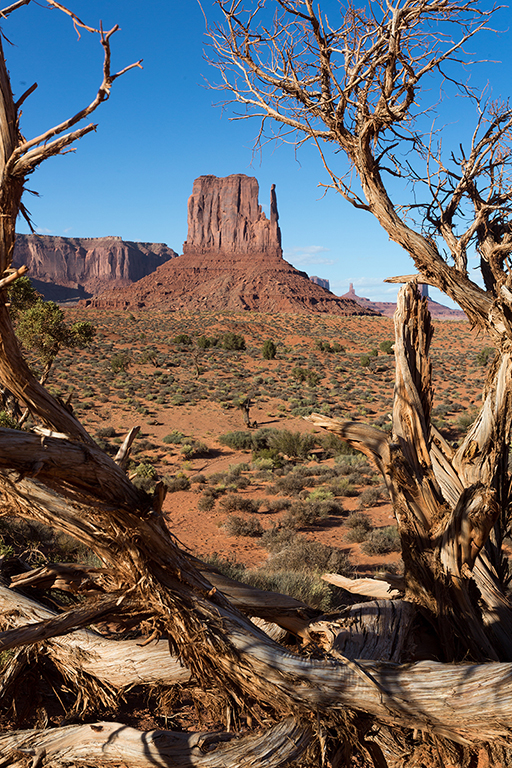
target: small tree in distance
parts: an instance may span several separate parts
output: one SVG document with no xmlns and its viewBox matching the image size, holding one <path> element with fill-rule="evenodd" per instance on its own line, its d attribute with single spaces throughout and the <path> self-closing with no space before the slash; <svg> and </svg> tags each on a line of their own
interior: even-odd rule
<svg viewBox="0 0 512 768">
<path fill-rule="evenodd" d="M 272 340 L 268 339 L 264 343 L 262 349 L 262 355 L 264 359 L 275 359 L 277 352 L 277 348 L 275 344 Z"/>
</svg>

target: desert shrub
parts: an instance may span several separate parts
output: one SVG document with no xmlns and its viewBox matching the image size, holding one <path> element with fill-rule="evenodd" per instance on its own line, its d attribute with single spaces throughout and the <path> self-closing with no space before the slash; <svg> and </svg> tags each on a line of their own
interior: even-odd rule
<svg viewBox="0 0 512 768">
<path fill-rule="evenodd" d="M 359 497 L 359 501 L 362 506 L 367 507 L 375 506 L 379 502 L 382 497 L 382 492 L 377 488 L 373 487 L 371 488 L 367 488 L 363 490 Z"/>
<path fill-rule="evenodd" d="M 348 515 L 345 525 L 350 528 L 364 528 L 368 533 L 373 527 L 369 518 L 366 514 L 359 512 L 355 512 Z"/>
<path fill-rule="evenodd" d="M 226 495 L 220 502 L 221 505 L 227 512 L 240 511 L 248 513 L 255 513 L 259 510 L 260 503 L 256 500 L 252 499 L 232 493 Z"/>
<path fill-rule="evenodd" d="M 219 341 L 218 337 L 210 337 L 203 335 L 197 338 L 197 346 L 202 349 L 205 349 L 217 346 Z"/>
<path fill-rule="evenodd" d="M 189 346 L 193 344 L 192 339 L 189 334 L 182 333 L 173 338 L 173 342 L 178 345 L 187 346 Z"/>
<path fill-rule="evenodd" d="M 294 474 L 290 474 L 283 477 L 277 477 L 273 486 L 268 489 L 269 492 L 274 493 L 278 493 L 287 496 L 298 496 L 304 487 L 305 483 L 305 479 Z"/>
<path fill-rule="evenodd" d="M 263 531 L 263 527 L 257 518 L 244 519 L 235 515 L 229 515 L 222 526 L 227 531 L 228 535 L 246 537 L 258 537 L 262 535 Z"/>
<path fill-rule="evenodd" d="M 305 369 L 299 366 L 295 366 L 291 371 L 291 376 L 301 383 L 306 381 L 312 387 L 317 385 L 321 378 L 319 374 L 315 371 L 311 369 Z"/>
<path fill-rule="evenodd" d="M 262 355 L 264 359 L 272 359 L 276 358 L 277 348 L 275 344 L 272 340 L 268 339 L 264 343 L 262 349 Z"/>
<path fill-rule="evenodd" d="M 169 492 L 185 491 L 190 488 L 190 480 L 186 476 L 182 475 L 176 477 L 164 476 L 163 480 Z"/>
<path fill-rule="evenodd" d="M 26 520 L 9 515 L 8 517 L 0 517 L 0 555 L 8 557 L 13 555 L 22 557 L 24 561 L 29 563 L 40 564 L 42 558 L 46 561 L 67 563 L 74 562 L 90 565 L 101 566 L 102 564 L 98 557 L 84 544 L 80 543 L 68 534 L 57 531 L 37 521 Z"/>
<path fill-rule="evenodd" d="M 366 540 L 373 526 L 368 516 L 363 513 L 355 512 L 348 516 L 346 523 L 349 529 L 346 534 L 345 538 L 350 542 L 356 543 L 360 543 Z"/>
<path fill-rule="evenodd" d="M 158 448 L 158 446 L 147 439 L 143 438 L 135 443 L 131 452 L 135 455 L 145 451 L 154 450 Z"/>
<path fill-rule="evenodd" d="M 199 511 L 210 511 L 214 508 L 216 501 L 216 495 L 210 492 L 206 491 L 201 494 L 201 495 L 197 503 L 197 507 Z"/>
<path fill-rule="evenodd" d="M 363 526 L 354 526 L 348 530 L 345 536 L 346 540 L 352 543 L 360 543 L 366 540 L 370 532 Z"/>
<path fill-rule="evenodd" d="M 392 340 L 385 340 L 380 343 L 379 347 L 382 352 L 389 355 L 393 354 L 394 352 L 393 345 L 394 347 L 394 341 Z"/>
<path fill-rule="evenodd" d="M 208 454 L 209 450 L 206 444 L 200 441 L 187 438 L 186 441 L 182 442 L 180 451 L 183 456 L 188 459 L 198 456 Z"/>
<path fill-rule="evenodd" d="M 262 534 L 261 545 L 270 553 L 277 552 L 290 545 L 295 539 L 296 535 L 293 530 L 282 528 L 279 524 L 267 530 Z"/>
<path fill-rule="evenodd" d="M 289 508 L 292 502 L 288 499 L 282 498 L 272 499 L 267 501 L 267 505 L 269 513 L 276 513 L 281 512 Z"/>
<path fill-rule="evenodd" d="M 117 432 L 113 426 L 107 426 L 97 430 L 96 436 L 100 438 L 109 438 L 117 436 Z"/>
<path fill-rule="evenodd" d="M 366 354 L 361 356 L 359 361 L 361 366 L 364 367 L 369 367 L 371 363 L 371 360 L 370 355 Z"/>
<path fill-rule="evenodd" d="M 206 476 L 202 473 L 197 473 L 189 478 L 191 484 L 205 484 L 206 482 Z"/>
<path fill-rule="evenodd" d="M 388 526 L 383 528 L 373 530 L 368 535 L 365 541 L 362 543 L 361 548 L 364 553 L 370 555 L 379 555 L 401 550 L 401 545 L 398 530 L 395 526 Z"/>
<path fill-rule="evenodd" d="M 320 573 L 333 572 L 348 575 L 351 569 L 347 555 L 340 550 L 302 536 L 295 536 L 293 540 L 279 551 L 274 551 L 266 565 L 267 569 L 278 570 L 303 571 Z"/>
<path fill-rule="evenodd" d="M 327 517 L 328 513 L 322 505 L 322 504 L 309 501 L 298 501 L 291 505 L 281 519 L 281 525 L 285 528 L 296 530 L 305 527 L 312 526 L 317 524 Z"/>
<path fill-rule="evenodd" d="M 492 347 L 485 347 L 476 355 L 475 362 L 480 366 L 486 366 L 490 360 L 494 359 L 495 353 L 495 349 Z"/>
<path fill-rule="evenodd" d="M 329 500 L 333 498 L 333 493 L 325 488 L 317 488 L 310 492 L 308 496 L 307 501 L 311 502 L 318 501 L 322 501 Z"/>
<path fill-rule="evenodd" d="M 228 433 L 221 435 L 218 439 L 221 444 L 225 445 L 233 450 L 247 450 L 258 451 L 269 447 L 270 436 L 274 434 L 277 430 L 270 428 L 263 428 L 255 431 L 243 430 Z"/>
<path fill-rule="evenodd" d="M 219 437 L 218 440 L 222 445 L 225 445 L 233 450 L 243 450 L 250 451 L 253 447 L 253 434 L 249 431 L 241 431 L 230 432 Z"/>
<path fill-rule="evenodd" d="M 246 343 L 244 337 L 239 335 L 232 332 L 228 332 L 223 334 L 220 340 L 220 345 L 223 349 L 227 350 L 231 350 L 238 351 L 246 349 Z"/>
<path fill-rule="evenodd" d="M 365 457 L 357 451 L 355 455 L 347 455 L 345 456 L 341 455 L 335 458 L 336 471 L 340 475 L 349 475 L 356 470 L 362 471 L 368 469 L 369 465 Z"/>
<path fill-rule="evenodd" d="M 368 355 L 371 357 L 378 357 L 378 351 L 375 347 L 368 352 Z"/>
<path fill-rule="evenodd" d="M 132 357 L 130 353 L 124 351 L 120 351 L 112 356 L 110 359 L 110 367 L 113 373 L 126 372 L 132 362 Z"/>
<path fill-rule="evenodd" d="M 134 472 L 137 477 L 153 479 L 156 478 L 157 474 L 155 467 L 151 464 L 147 463 L 141 463 L 135 467 Z"/>
<path fill-rule="evenodd" d="M 325 451 L 328 456 L 354 455 L 358 452 L 346 442 L 333 433 L 327 433 L 326 435 L 322 435 L 319 440 L 321 446 Z"/>
<path fill-rule="evenodd" d="M 303 434 L 299 432 L 293 432 L 289 430 L 280 430 L 269 436 L 269 447 L 278 451 L 286 456 L 294 458 L 306 458 L 316 446 L 316 441 L 313 435 L 309 434 Z"/>
<path fill-rule="evenodd" d="M 357 490 L 356 490 L 349 477 L 338 478 L 334 483 L 329 484 L 328 489 L 334 496 L 351 497 L 359 495 Z"/>
<path fill-rule="evenodd" d="M 226 481 L 227 485 L 237 489 L 237 490 L 244 489 L 250 486 L 252 480 L 248 477 L 243 475 L 235 474 L 229 472 L 226 477 Z"/>
<path fill-rule="evenodd" d="M 177 430 L 172 430 L 171 432 L 163 437 L 163 443 L 168 444 L 180 444 L 184 437 L 183 433 Z"/>
<path fill-rule="evenodd" d="M 460 415 L 457 419 L 457 426 L 462 432 L 466 432 L 472 424 L 476 418 L 476 414 L 472 412 L 467 412 L 469 413 L 464 413 Z"/>
</svg>

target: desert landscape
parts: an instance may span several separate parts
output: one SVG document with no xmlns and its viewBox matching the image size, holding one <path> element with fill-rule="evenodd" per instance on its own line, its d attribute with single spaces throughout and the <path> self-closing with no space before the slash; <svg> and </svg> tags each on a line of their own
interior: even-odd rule
<svg viewBox="0 0 512 768">
<path fill-rule="evenodd" d="M 207 163 L 199 162 L 201 113 L 190 109 L 193 77 L 181 51 L 177 81 L 186 96 L 162 133 L 146 86 L 133 97 L 95 178 L 94 197 L 102 215 L 92 223 L 81 198 L 84 166 L 72 179 L 73 208 L 54 209 L 38 236 L 25 203 L 31 175 L 45 159 L 68 152 L 98 126 L 88 118 L 108 99 L 116 79 L 143 66 L 140 58 L 113 70 L 111 40 L 121 25 L 92 27 L 55 0 L 44 9 L 100 42 L 104 59 L 97 96 L 35 137 L 21 107 L 36 91 L 36 82 L 14 95 L 5 57 L 0 49 L 0 189 L 0 768 L 441 768 L 501 768 L 512 763 L 511 438 L 512 431 L 511 112 L 507 100 L 485 103 L 486 92 L 456 72 L 474 35 L 487 34 L 496 9 L 419 0 L 343 9 L 337 27 L 310 1 L 213 2 L 216 20 L 201 6 L 212 64 L 231 120 L 261 120 L 252 160 L 274 140 L 296 156 L 310 146 L 327 175 L 319 201 L 293 199 L 281 210 L 296 239 L 284 252 L 276 185 L 286 190 L 286 174 L 259 182 L 234 161 L 235 142 L 223 144 L 230 164 L 215 165 L 220 133 L 209 119 Z M 194 140 L 195 177 L 187 207 L 188 236 L 179 251 L 162 242 L 174 212 L 166 199 L 165 228 L 155 226 L 157 199 L 181 189 L 177 167 L 192 168 L 184 150 L 189 134 Z M 122 194 L 116 196 L 110 156 L 139 118 L 143 118 L 121 174 Z M 328 190 L 337 191 L 354 215 L 310 224 Z M 457 96 L 458 127 L 432 125 L 431 116 Z M 39 8 L 31 4 L 40 39 L 60 41 Z M 464 100 L 479 108 L 474 133 L 463 137 Z M 187 3 L 172 5 L 172 23 L 190 31 Z M 150 20 L 152 53 L 161 53 L 150 12 L 138 15 L 138 32 Z M 107 231 L 126 204 L 126 238 Z M 17 0 L 0 14 L 21 19 L 29 0 Z M 352 261 L 340 280 L 332 269 L 340 252 Z M 447 296 L 455 309 L 430 299 L 429 286 Z M 64 84 L 69 54 L 55 57 Z M 375 221 L 355 235 L 360 213 Z M 439 75 L 443 98 L 438 99 L 430 75 Z M 76 236 L 79 222 L 95 237 Z M 184 154 L 166 167 L 166 153 Z M 31 234 L 15 234 L 20 219 Z M 314 267 L 314 277 L 293 264 Z"/>
<path fill-rule="evenodd" d="M 261 584 L 272 575 L 272 530 L 283 545 L 307 538 L 335 551 L 347 571 L 365 575 L 384 569 L 400 569 L 393 513 L 379 472 L 366 459 L 304 420 L 311 412 L 363 422 L 389 430 L 394 387 L 393 322 L 387 318 L 298 314 L 129 312 L 74 308 L 65 310 L 68 323 L 91 319 L 98 330 L 92 346 L 84 351 L 64 350 L 56 360 L 48 385 L 52 393 L 66 401 L 70 396 L 74 411 L 101 446 L 113 455 L 132 426 L 140 426 L 129 469 L 130 477 L 151 490 L 161 477 L 168 488 L 163 510 L 172 533 L 195 554 L 255 570 L 245 576 Z M 492 353 L 487 339 L 473 331 L 467 322 L 437 321 L 432 346 L 435 397 L 433 421 L 450 443 L 459 443 L 477 410 Z M 394 534 L 373 548 L 363 543 L 370 530 L 386 530 L 392 525 Z M 318 578 L 331 553 L 326 549 L 315 570 L 316 586 L 327 592 Z M 249 398 L 251 429 L 247 429 L 241 404 Z M 275 343 L 275 358 L 264 359 L 264 344 L 269 341 Z M 335 597 L 323 596 L 329 600 L 344 602 L 340 591 Z"/>
</svg>

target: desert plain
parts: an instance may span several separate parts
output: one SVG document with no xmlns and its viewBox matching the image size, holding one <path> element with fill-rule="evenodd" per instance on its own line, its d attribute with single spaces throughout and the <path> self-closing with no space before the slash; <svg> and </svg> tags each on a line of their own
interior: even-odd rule
<svg viewBox="0 0 512 768">
<path fill-rule="evenodd" d="M 318 580 L 324 569 L 367 576 L 380 570 L 401 570 L 392 509 L 381 477 L 364 456 L 347 451 L 344 444 L 305 420 L 311 412 L 368 423 L 389 432 L 394 389 L 393 320 L 385 317 L 342 317 L 324 314 L 199 313 L 143 311 L 137 312 L 68 308 L 66 321 L 89 320 L 97 327 L 94 342 L 87 350 L 64 350 L 56 360 L 48 385 L 53 394 L 71 402 L 77 415 L 102 447 L 114 454 L 130 428 L 140 426 L 129 466 L 130 477 L 151 492 L 160 479 L 168 490 L 163 509 L 173 535 L 195 555 L 261 587 L 285 591 L 326 609 L 343 600 L 343 594 Z M 460 441 L 476 412 L 493 352 L 486 337 L 473 331 L 467 321 L 435 321 L 431 351 L 434 394 L 434 422 L 451 444 Z M 275 346 L 275 358 L 265 359 L 262 348 L 269 339 Z M 242 403 L 250 400 L 248 430 Z M 293 572 L 293 578 L 281 578 L 284 570 Z M 289 560 L 281 552 L 293 550 Z"/>
</svg>

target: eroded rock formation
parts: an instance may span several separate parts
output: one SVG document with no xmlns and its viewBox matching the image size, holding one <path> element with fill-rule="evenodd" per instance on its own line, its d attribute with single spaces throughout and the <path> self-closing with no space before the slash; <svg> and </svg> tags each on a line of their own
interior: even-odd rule
<svg viewBox="0 0 512 768">
<path fill-rule="evenodd" d="M 235 254 L 239 256 L 246 254 L 256 254 L 260 257 L 282 258 L 281 234 L 278 222 L 277 200 L 274 186 L 272 184 L 270 202 L 270 219 L 267 218 L 258 201 L 259 186 L 256 179 L 242 174 L 237 174 L 222 178 L 209 175 L 200 177 L 194 181 L 193 190 L 188 202 L 188 235 L 183 247 L 184 255 L 204 255 Z"/>
<path fill-rule="evenodd" d="M 82 297 L 99 293 L 109 288 L 127 286 L 152 272 L 159 266 L 178 254 L 163 243 L 143 243 L 124 241 L 119 237 L 85 238 L 70 238 L 42 235 L 17 235 L 14 255 L 13 266 L 28 265 L 29 275 L 38 289 L 48 298 Z"/>
<path fill-rule="evenodd" d="M 283 259 L 275 187 L 271 187 L 269 219 L 258 203 L 258 183 L 256 179 L 237 174 L 223 178 L 203 176 L 196 179 L 188 204 L 188 236 L 183 248 L 183 255 L 164 264 L 154 272 L 128 288 L 109 292 L 87 302 L 89 306 L 105 308 L 153 308 L 175 310 L 215 311 L 224 310 L 251 310 L 263 312 L 322 312 L 345 315 L 375 313 L 359 306 L 356 302 L 339 298 L 309 280 L 307 274 L 296 269 Z"/>
</svg>

